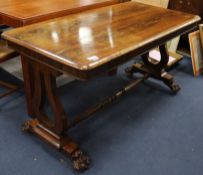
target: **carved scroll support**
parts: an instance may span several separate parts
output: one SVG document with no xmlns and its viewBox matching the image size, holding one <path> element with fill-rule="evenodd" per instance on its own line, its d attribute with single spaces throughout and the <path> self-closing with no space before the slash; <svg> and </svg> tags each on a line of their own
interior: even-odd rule
<svg viewBox="0 0 203 175">
<path fill-rule="evenodd" d="M 142 59 L 143 63 L 137 63 L 129 67 L 125 70 L 128 76 L 132 76 L 133 74 L 138 72 L 148 76 L 151 77 L 152 77 L 161 81 L 170 88 L 173 93 L 177 93 L 180 89 L 180 87 L 174 80 L 172 76 L 165 71 L 165 69 L 169 60 L 169 55 L 165 46 L 166 45 L 164 45 L 159 46 L 159 47 L 161 55 L 161 59 L 160 62 L 156 63 L 151 62 L 149 56 L 149 52 L 146 53 L 142 55 Z"/>
<path fill-rule="evenodd" d="M 89 157 L 84 154 L 80 149 L 78 145 L 65 133 L 67 130 L 68 119 L 65 114 L 61 102 L 57 93 L 56 82 L 56 77 L 61 74 L 41 64 L 39 64 L 36 62 L 32 62 L 31 60 L 24 58 L 24 62 L 23 66 L 28 66 L 32 69 L 25 68 L 22 70 L 30 70 L 23 73 L 28 75 L 25 76 L 32 78 L 32 85 L 30 80 L 26 82 L 26 86 L 30 86 L 30 91 L 25 93 L 29 93 L 27 97 L 29 97 L 28 101 L 29 109 L 33 119 L 29 120 L 24 123 L 22 128 L 24 131 L 28 131 L 35 134 L 52 145 L 58 149 L 62 150 L 69 156 L 75 170 L 82 171 L 88 168 L 90 163 Z M 47 101 L 52 110 L 52 117 L 46 113 L 45 106 Z M 35 70 L 34 72 L 31 70 Z"/>
</svg>

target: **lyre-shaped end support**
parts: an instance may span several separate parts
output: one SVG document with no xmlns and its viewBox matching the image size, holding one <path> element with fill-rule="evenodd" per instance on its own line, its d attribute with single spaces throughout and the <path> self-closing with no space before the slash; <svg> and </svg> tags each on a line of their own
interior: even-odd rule
<svg viewBox="0 0 203 175">
<path fill-rule="evenodd" d="M 158 62 L 153 62 L 151 61 L 149 56 L 149 52 L 146 53 L 142 55 L 142 59 L 143 63 L 137 63 L 130 67 L 126 68 L 125 73 L 126 71 L 127 76 L 132 77 L 133 74 L 137 72 L 144 74 L 145 76 L 147 75 L 150 77 L 152 77 L 161 81 L 170 88 L 173 93 L 176 93 L 181 89 L 179 85 L 176 83 L 175 82 L 172 76 L 165 71 L 166 68 L 169 60 L 169 55 L 165 45 L 160 45 L 159 48 L 161 56 L 161 60 Z"/>
</svg>

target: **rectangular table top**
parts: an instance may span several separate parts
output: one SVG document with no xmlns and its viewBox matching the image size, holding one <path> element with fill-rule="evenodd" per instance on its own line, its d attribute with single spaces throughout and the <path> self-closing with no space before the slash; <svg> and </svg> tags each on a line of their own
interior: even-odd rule
<svg viewBox="0 0 203 175">
<path fill-rule="evenodd" d="M 122 1 L 120 0 L 0 0 L 0 24 L 4 24 L 12 27 L 16 27 L 23 26 L 29 24 L 35 23 L 41 21 L 66 15 L 73 13 L 80 12 L 85 10 L 104 6 L 111 5 Z"/>
<path fill-rule="evenodd" d="M 200 19 L 198 16 L 151 6 L 135 2 L 126 2 L 82 13 L 59 18 L 44 22 L 9 31 L 4 33 L 3 37 L 8 40 L 8 44 L 23 54 L 29 55 L 31 58 L 50 65 L 60 71 L 76 75 L 75 71 L 81 73 L 90 72 L 103 66 L 111 67 L 126 61 L 128 60 L 127 54 L 140 54 L 154 47 L 164 43 L 168 40 L 176 36 L 189 31 L 194 28 Z"/>
</svg>

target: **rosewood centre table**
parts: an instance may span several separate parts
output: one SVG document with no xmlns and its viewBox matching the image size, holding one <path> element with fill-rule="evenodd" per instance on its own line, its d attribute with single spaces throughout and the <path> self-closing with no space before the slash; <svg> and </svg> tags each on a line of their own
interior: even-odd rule
<svg viewBox="0 0 203 175">
<path fill-rule="evenodd" d="M 94 113 L 108 104 L 113 102 L 134 87 L 145 80 L 149 77 L 153 77 L 162 81 L 174 92 L 179 91 L 179 86 L 174 82 L 173 77 L 164 70 L 167 65 L 169 58 L 164 43 L 177 36 L 188 32 L 196 28 L 197 22 L 201 19 L 197 16 L 133 2 L 127 2 L 68 16 L 8 31 L 3 34 L 3 38 L 7 40 L 9 46 L 15 49 L 22 55 L 23 61 L 27 69 L 23 69 L 24 76 L 32 80 L 31 82 L 25 77 L 26 88 L 28 88 L 26 95 L 28 100 L 29 110 L 28 112 L 32 119 L 25 123 L 24 128 L 33 132 L 57 148 L 62 150 L 69 155 L 73 163 L 74 168 L 78 170 L 83 170 L 87 168 L 90 162 L 88 157 L 82 152 L 77 144 L 68 136 L 67 131 L 80 122 L 88 118 Z M 136 63 L 126 69 L 127 75 L 132 75 L 138 71 L 143 73 L 143 78 L 136 79 L 132 77 L 131 83 L 103 101 L 71 119 L 65 113 L 60 100 L 57 94 L 56 81 L 56 77 L 62 74 L 67 74 L 74 77 L 79 80 L 88 80 L 103 75 L 130 60 L 137 55 L 142 55 L 143 63 Z M 161 53 L 161 61 L 157 64 L 153 64 L 148 58 L 148 50 L 159 46 Z M 51 119 L 44 109 L 46 98 L 54 114 L 54 119 Z"/>
</svg>

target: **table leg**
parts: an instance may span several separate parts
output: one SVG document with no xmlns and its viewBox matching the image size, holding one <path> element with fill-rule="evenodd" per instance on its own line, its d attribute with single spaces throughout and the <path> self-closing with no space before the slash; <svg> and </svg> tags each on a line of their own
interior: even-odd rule
<svg viewBox="0 0 203 175">
<path fill-rule="evenodd" d="M 155 64 L 149 61 L 149 53 L 145 53 L 142 57 L 143 63 L 137 63 L 130 67 L 129 67 L 125 70 L 128 76 L 132 76 L 134 73 L 138 72 L 144 74 L 145 76 L 147 75 L 150 77 L 156 78 L 156 79 L 160 80 L 170 88 L 172 92 L 176 93 L 177 92 L 180 90 L 180 86 L 175 82 L 172 76 L 165 71 L 165 69 L 169 60 L 169 55 L 165 46 L 166 45 L 164 45 L 159 46 L 159 47 L 161 55 L 161 59 L 159 63 Z"/>
<path fill-rule="evenodd" d="M 26 98 L 27 107 L 27 111 L 29 116 L 33 117 L 34 113 L 33 109 L 32 100 L 31 100 L 33 96 L 33 72 L 31 68 L 31 66 L 29 62 L 27 62 L 27 60 L 25 56 L 21 56 L 21 60 L 23 73 L 24 83 L 24 90 Z"/>
<path fill-rule="evenodd" d="M 26 122 L 23 126 L 23 130 L 27 130 L 32 132 L 36 134 L 44 140 L 51 144 L 57 148 L 62 150 L 69 155 L 73 163 L 74 169 L 79 170 L 83 170 L 87 169 L 90 162 L 88 157 L 80 150 L 78 145 L 68 136 L 64 133 L 67 131 L 68 118 L 66 116 L 59 98 L 57 94 L 56 82 L 56 78 L 59 74 L 58 72 L 51 69 L 47 67 L 33 61 L 26 59 L 26 57 L 22 57 L 23 63 L 24 68 L 23 68 L 25 80 L 25 88 L 29 88 L 26 90 L 26 94 L 28 105 L 28 110 L 29 114 L 32 114 L 33 119 Z M 52 110 L 53 114 L 53 120 L 45 111 L 45 105 L 46 99 L 49 104 Z"/>
</svg>

